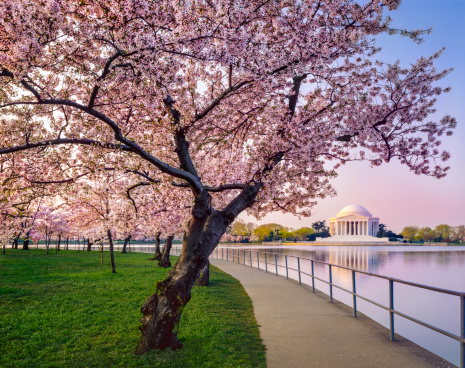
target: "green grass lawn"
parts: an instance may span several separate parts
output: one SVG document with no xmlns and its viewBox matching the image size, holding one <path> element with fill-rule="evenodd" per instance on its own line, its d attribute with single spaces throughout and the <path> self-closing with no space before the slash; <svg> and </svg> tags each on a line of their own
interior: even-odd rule
<svg viewBox="0 0 465 368">
<path fill-rule="evenodd" d="M 157 267 L 148 254 L 131 253 L 115 255 L 117 274 L 111 274 L 109 256 L 106 252 L 104 266 L 100 265 L 100 253 L 94 252 L 60 251 L 58 255 L 52 253 L 47 256 L 44 250 L 32 250 L 28 251 L 7 249 L 7 255 L 0 254 L 0 367 L 183 367 L 265 367 L 265 349 L 261 342 L 250 299 L 239 282 L 212 266 L 210 287 L 194 287 L 191 300 L 184 311 L 178 331 L 180 341 L 185 345 L 179 350 L 152 351 L 143 356 L 134 356 L 132 352 L 140 335 L 138 328 L 140 316 L 140 307 L 155 288 L 155 283 L 165 277 L 167 270 Z"/>
</svg>

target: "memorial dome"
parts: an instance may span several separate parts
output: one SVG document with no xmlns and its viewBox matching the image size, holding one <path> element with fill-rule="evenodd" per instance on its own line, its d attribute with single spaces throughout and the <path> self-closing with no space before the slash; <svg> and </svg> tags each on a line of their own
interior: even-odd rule
<svg viewBox="0 0 465 368">
<path fill-rule="evenodd" d="M 371 213 L 370 213 L 362 206 L 355 204 L 350 204 L 342 209 L 335 217 L 339 217 L 351 215 L 358 215 L 368 217 L 372 217 Z"/>
</svg>

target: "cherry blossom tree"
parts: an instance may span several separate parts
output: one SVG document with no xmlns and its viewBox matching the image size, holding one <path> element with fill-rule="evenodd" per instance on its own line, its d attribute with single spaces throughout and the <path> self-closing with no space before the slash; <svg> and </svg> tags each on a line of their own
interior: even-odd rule
<svg viewBox="0 0 465 368">
<path fill-rule="evenodd" d="M 259 217 L 271 211 L 285 211 L 308 216 L 317 199 L 335 194 L 329 182 L 340 166 L 351 160 L 368 160 L 373 166 L 396 159 L 414 172 L 441 178 L 449 168 L 441 163 L 449 158 L 448 152 L 439 152 L 440 136 L 452 134 L 457 121 L 448 115 L 437 122 L 428 120 L 438 95 L 447 91 L 434 84 L 449 72 L 437 71 L 433 64 L 440 53 L 419 59 L 407 67 L 375 60 L 375 35 L 385 32 L 407 36 L 418 42 L 425 32 L 392 29 L 383 14 L 385 9 L 395 10 L 401 0 L 253 0 L 225 1 L 117 0 L 111 1 L 31 0 L 4 0 L 0 5 L 0 143 L 0 155 L 14 156 L 25 152 L 37 158 L 38 170 L 28 174 L 28 179 L 52 182 L 74 180 L 97 170 L 120 170 L 144 183 L 156 184 L 169 192 L 173 202 L 177 202 L 179 189 L 184 189 L 180 204 L 187 198 L 191 201 L 191 216 L 185 233 L 181 256 L 164 281 L 157 283 L 156 291 L 142 306 L 142 335 L 135 352 L 139 355 L 153 348 L 180 348 L 176 330 L 184 307 L 191 297 L 191 288 L 226 229 L 242 211 Z"/>
</svg>

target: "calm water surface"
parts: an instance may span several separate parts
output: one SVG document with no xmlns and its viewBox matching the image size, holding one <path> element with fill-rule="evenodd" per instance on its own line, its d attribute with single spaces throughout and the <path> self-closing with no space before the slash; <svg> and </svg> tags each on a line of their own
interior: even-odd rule
<svg viewBox="0 0 465 368">
<path fill-rule="evenodd" d="M 445 289 L 465 292 L 465 247 L 381 246 L 299 246 L 254 247 L 235 247 L 241 249 L 239 263 L 243 263 L 243 250 L 248 249 L 252 250 L 252 264 L 257 268 L 257 258 L 256 251 L 264 251 L 278 253 L 278 265 L 284 265 L 284 255 L 309 258 L 373 273 Z M 394 283 L 394 306 L 396 310 L 460 336 L 460 298 L 396 283 Z M 409 339 L 455 364 L 459 365 L 459 342 L 398 316 L 395 316 L 395 332 Z M 356 277 L 357 293 L 386 306 L 389 306 L 389 281 L 358 274 Z M 357 309 L 389 329 L 389 312 L 360 299 L 357 299 Z M 352 290 L 352 272 L 333 267 L 333 284 Z M 352 307 L 352 296 L 333 287 L 334 298 Z M 328 266 L 315 263 L 315 276 L 329 281 L 329 271 Z M 311 274 L 311 262 L 301 259 L 301 271 Z M 315 284 L 316 288 L 329 294 L 329 286 L 317 280 Z M 274 256 L 268 256 L 268 272 L 275 272 Z M 297 269 L 297 258 L 288 257 L 289 268 Z M 265 260 L 262 253 L 259 257 L 260 268 L 265 268 Z M 311 285 L 311 277 L 302 275 L 302 282 Z M 297 271 L 288 271 L 291 278 L 298 279 Z M 250 253 L 246 251 L 246 265 L 250 265 Z M 285 268 L 278 267 L 279 274 L 285 275 Z M 228 253 L 228 259 L 232 260 L 232 253 Z M 237 263 L 237 249 L 234 259 Z M 221 259 L 221 247 L 218 252 Z M 223 250 L 223 255 L 226 260 L 226 254 Z"/>
</svg>

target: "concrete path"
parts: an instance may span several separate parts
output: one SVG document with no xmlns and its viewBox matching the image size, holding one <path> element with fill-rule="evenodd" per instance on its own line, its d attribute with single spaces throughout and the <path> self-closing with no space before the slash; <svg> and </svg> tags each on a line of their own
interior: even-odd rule
<svg viewBox="0 0 465 368">
<path fill-rule="evenodd" d="M 330 303 L 328 296 L 320 292 L 314 293 L 307 286 L 299 286 L 297 282 L 256 269 L 230 262 L 215 259 L 211 259 L 211 264 L 230 274 L 241 282 L 253 303 L 255 315 L 260 328 L 260 333 L 267 350 L 266 356 L 268 368 L 305 368 L 318 367 L 365 368 L 382 367 L 405 368 L 428 367 L 455 367 L 453 365 L 398 335 L 396 342 L 389 341 L 389 331 L 377 323 L 362 315 L 355 319 L 350 308 L 339 302 Z"/>
</svg>

